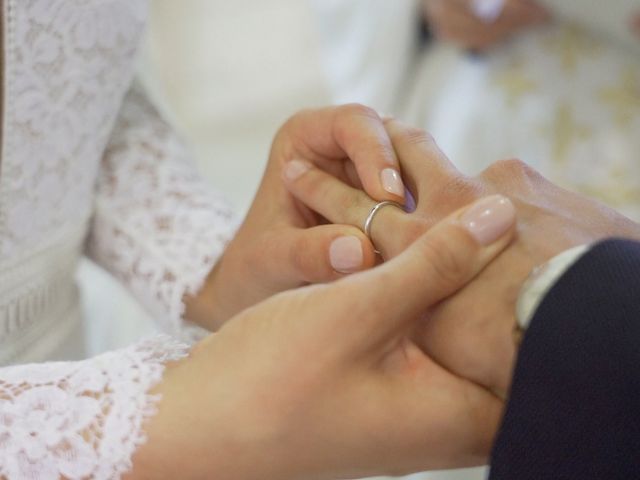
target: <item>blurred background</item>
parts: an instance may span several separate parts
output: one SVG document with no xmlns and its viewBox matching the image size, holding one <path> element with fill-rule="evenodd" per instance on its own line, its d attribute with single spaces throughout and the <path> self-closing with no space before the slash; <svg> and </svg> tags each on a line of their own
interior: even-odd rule
<svg viewBox="0 0 640 480">
<path fill-rule="evenodd" d="M 272 137 L 283 122 L 298 109 L 338 103 L 361 102 L 430 131 L 447 154 L 463 170 L 472 174 L 501 158 L 520 157 L 559 184 L 595 196 L 640 221 L 640 0 L 503 0 L 185 0 L 151 0 L 151 19 L 140 62 L 140 77 L 158 105 L 183 136 L 213 188 L 223 191 L 241 213 L 249 206 L 267 160 Z M 87 311 L 87 325 L 92 353 L 126 344 L 152 328 L 143 311 L 104 273 L 86 261 L 79 272 Z M 411 478 L 471 480 L 484 477 L 483 469 L 471 471 L 422 474 Z"/>
</svg>

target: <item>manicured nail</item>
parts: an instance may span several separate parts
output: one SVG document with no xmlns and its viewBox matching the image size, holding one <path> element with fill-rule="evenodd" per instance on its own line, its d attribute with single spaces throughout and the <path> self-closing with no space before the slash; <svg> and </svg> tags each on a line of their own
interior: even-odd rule
<svg viewBox="0 0 640 480">
<path fill-rule="evenodd" d="M 343 273 L 352 273 L 361 269 L 363 262 L 363 251 L 360 239 L 354 236 L 344 236 L 336 239 L 331 243 L 329 252 L 331 265 L 335 271 Z"/>
<path fill-rule="evenodd" d="M 312 166 L 308 163 L 303 161 L 297 160 L 290 160 L 286 165 L 284 171 L 284 175 L 288 180 L 293 181 L 295 180 L 308 171 Z"/>
<path fill-rule="evenodd" d="M 404 197 L 405 189 L 401 177 L 398 171 L 391 168 L 387 168 L 381 171 L 381 182 L 384 189 L 388 192 L 396 195 L 400 197 Z"/>
<path fill-rule="evenodd" d="M 470 232 L 481 245 L 489 245 L 496 241 L 506 233 L 515 221 L 516 213 L 515 208 L 509 199 L 500 195 L 495 195 L 480 200 L 473 205 L 461 216 L 460 221 L 465 228 Z"/>
</svg>

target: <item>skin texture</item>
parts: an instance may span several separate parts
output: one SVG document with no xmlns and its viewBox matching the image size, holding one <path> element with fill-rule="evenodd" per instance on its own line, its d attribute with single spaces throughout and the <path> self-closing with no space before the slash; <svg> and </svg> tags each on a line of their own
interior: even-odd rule
<svg viewBox="0 0 640 480">
<path fill-rule="evenodd" d="M 452 43 L 462 48 L 481 51 L 503 42 L 515 34 L 527 29 L 547 22 L 550 18 L 549 12 L 532 0 L 505 0 L 504 8 L 501 14 L 495 21 L 489 22 L 478 17 L 471 7 L 471 0 L 423 0 L 423 11 L 427 22 L 433 33 L 438 39 Z"/>
<path fill-rule="evenodd" d="M 303 479 L 358 478 L 371 475 L 408 473 L 419 470 L 476 465 L 485 462 L 501 415 L 502 402 L 485 389 L 452 374 L 428 357 L 412 335 L 424 312 L 465 285 L 508 245 L 514 235 L 515 211 L 505 198 L 512 214 L 494 243 L 481 247 L 459 219 L 466 209 L 453 213 L 390 262 L 329 284 L 306 287 L 277 295 L 239 314 L 216 333 L 197 345 L 189 358 L 170 367 L 156 392 L 162 395 L 159 412 L 147 425 L 148 442 L 137 452 L 129 479 L 189 479 L 216 478 L 238 480 L 261 478 Z"/>
<path fill-rule="evenodd" d="M 372 246 L 360 230 L 351 226 L 321 224 L 316 216 L 300 209 L 295 201 L 283 186 L 281 179 L 283 165 L 294 158 L 304 158 L 330 171 L 339 178 L 360 184 L 373 198 L 403 201 L 403 197 L 388 192 L 381 186 L 380 173 L 386 169 L 399 169 L 397 159 L 381 119 L 373 109 L 354 104 L 317 110 L 304 111 L 294 116 L 280 129 L 275 138 L 263 179 L 250 209 L 240 228 L 197 296 L 186 299 L 186 317 L 210 330 L 215 330 L 236 313 L 276 293 L 311 283 L 319 283 L 335 280 L 346 275 L 335 270 L 330 263 L 329 251 L 332 241 L 342 236 L 354 236 L 362 242 L 363 261 L 358 271 L 374 266 L 375 258 Z"/>
<path fill-rule="evenodd" d="M 478 176 L 470 178 L 457 171 L 428 134 L 395 121 L 388 121 L 386 126 L 402 165 L 405 182 L 416 198 L 417 206 L 415 212 L 408 214 L 396 208 L 385 208 L 376 216 L 372 230 L 372 239 L 385 259 L 395 258 L 417 238 L 450 212 L 482 196 L 499 193 L 511 199 L 518 212 L 517 239 L 471 283 L 454 296 L 427 312 L 426 319 L 415 332 L 416 341 L 436 361 L 456 374 L 485 386 L 504 398 L 509 389 L 516 350 L 514 339 L 515 317 L 515 304 L 522 284 L 533 268 L 568 248 L 614 236 L 640 239 L 640 226 L 600 203 L 557 187 L 522 162 L 515 160 L 497 162 Z M 293 182 L 287 183 L 289 189 L 300 201 L 330 221 L 358 225 L 375 202 L 360 190 L 348 186 L 320 169 L 312 169 Z M 446 260 L 450 265 L 449 270 L 458 268 L 455 262 Z"/>
</svg>

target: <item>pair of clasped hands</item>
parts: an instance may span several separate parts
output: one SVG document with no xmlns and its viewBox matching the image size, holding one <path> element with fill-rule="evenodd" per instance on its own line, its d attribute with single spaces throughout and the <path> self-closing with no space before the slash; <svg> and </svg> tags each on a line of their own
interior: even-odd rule
<svg viewBox="0 0 640 480">
<path fill-rule="evenodd" d="M 146 427 L 148 442 L 137 452 L 132 478 L 301 479 L 352 478 L 485 464 L 507 399 L 516 350 L 514 308 L 520 286 L 533 268 L 569 247 L 613 235 L 638 237 L 638 226 L 597 203 L 558 188 L 518 161 L 499 162 L 474 179 L 461 174 L 425 133 L 357 104 L 299 113 L 290 119 L 276 135 L 265 175 L 249 213 L 203 291 L 211 306 L 190 305 L 190 317 L 218 332 L 196 345 L 187 359 L 170 366 L 156 392 L 162 395 L 159 412 Z M 409 190 L 417 206 L 409 213 L 390 205 L 379 210 L 373 221 L 370 240 L 360 228 L 377 201 L 390 200 L 404 204 Z"/>
</svg>

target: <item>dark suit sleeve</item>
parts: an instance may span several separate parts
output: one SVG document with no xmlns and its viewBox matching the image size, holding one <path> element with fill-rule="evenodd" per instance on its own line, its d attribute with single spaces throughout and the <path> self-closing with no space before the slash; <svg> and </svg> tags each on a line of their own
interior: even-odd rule
<svg viewBox="0 0 640 480">
<path fill-rule="evenodd" d="M 564 274 L 542 301 L 523 340 L 518 357 L 512 389 L 501 428 L 492 455 L 490 480 L 589 480 L 640 479 L 640 243 L 623 240 L 608 240 L 595 246 Z"/>
</svg>

